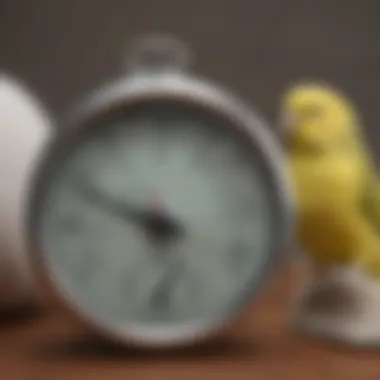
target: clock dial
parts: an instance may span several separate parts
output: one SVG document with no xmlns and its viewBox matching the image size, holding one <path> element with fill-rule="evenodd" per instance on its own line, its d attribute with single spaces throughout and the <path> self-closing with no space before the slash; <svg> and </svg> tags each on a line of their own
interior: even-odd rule
<svg viewBox="0 0 380 380">
<path fill-rule="evenodd" d="M 201 320 L 212 321 L 229 312 L 250 295 L 253 287 L 272 253 L 273 239 L 275 232 L 275 203 L 271 198 L 270 186 L 260 157 L 249 145 L 247 138 L 224 120 L 202 109 L 177 103 L 159 102 L 153 105 L 147 104 L 108 120 L 100 122 L 68 149 L 68 154 L 61 159 L 45 191 L 39 214 L 38 225 L 39 237 L 50 272 L 59 290 L 84 313 L 108 326 L 122 328 L 129 325 L 150 326 L 179 326 Z"/>
</svg>

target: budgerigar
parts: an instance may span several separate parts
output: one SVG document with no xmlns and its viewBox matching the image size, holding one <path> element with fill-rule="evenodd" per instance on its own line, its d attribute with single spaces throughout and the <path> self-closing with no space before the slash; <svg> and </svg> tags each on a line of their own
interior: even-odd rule
<svg viewBox="0 0 380 380">
<path fill-rule="evenodd" d="M 294 86 L 287 91 L 281 101 L 281 121 L 284 132 L 286 156 L 295 193 L 295 202 L 297 209 L 297 237 L 300 245 L 308 254 L 315 268 L 319 270 L 344 265 L 359 265 L 367 274 L 380 278 L 380 181 L 368 149 L 362 136 L 362 127 L 360 118 L 351 102 L 337 90 L 327 85 L 316 83 L 302 83 Z"/>
</svg>

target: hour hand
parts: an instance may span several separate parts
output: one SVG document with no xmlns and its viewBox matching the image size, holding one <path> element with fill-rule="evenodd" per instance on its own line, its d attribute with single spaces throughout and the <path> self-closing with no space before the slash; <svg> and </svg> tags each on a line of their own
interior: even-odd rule
<svg viewBox="0 0 380 380">
<path fill-rule="evenodd" d="M 172 292 L 174 291 L 178 281 L 181 279 L 184 270 L 183 263 L 177 260 L 169 265 L 160 281 L 156 285 L 156 286 L 151 295 L 150 300 L 150 305 L 156 310 L 167 310 L 170 304 Z"/>
</svg>

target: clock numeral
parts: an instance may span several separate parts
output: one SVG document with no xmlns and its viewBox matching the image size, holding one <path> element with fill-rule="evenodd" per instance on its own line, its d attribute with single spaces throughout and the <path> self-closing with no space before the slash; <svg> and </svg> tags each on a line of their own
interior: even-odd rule
<svg viewBox="0 0 380 380">
<path fill-rule="evenodd" d="M 186 297 L 185 301 L 187 306 L 195 309 L 200 306 L 201 306 L 202 302 L 204 289 L 202 288 L 204 285 L 201 277 L 196 275 L 194 272 L 188 272 L 186 278 L 185 284 L 186 286 L 185 291 L 186 289 L 185 297 Z"/>
<path fill-rule="evenodd" d="M 119 289 L 121 297 L 124 303 L 125 300 L 131 300 L 136 294 L 136 290 L 139 284 L 138 283 L 143 280 L 144 276 L 144 270 L 143 266 L 140 262 L 138 263 L 133 263 L 130 268 L 123 273 L 120 278 Z"/>
<path fill-rule="evenodd" d="M 242 270 L 247 264 L 247 260 L 249 259 L 252 254 L 252 247 L 248 244 L 242 241 L 238 241 L 233 244 L 230 248 L 228 253 L 229 263 L 230 265 L 233 269 L 234 270 L 238 272 Z"/>
<path fill-rule="evenodd" d="M 94 255 L 95 254 L 91 251 L 84 251 L 78 263 L 76 274 L 76 275 L 79 280 L 81 284 L 86 283 L 93 275 L 98 269 L 99 265 L 99 257 Z"/>
<path fill-rule="evenodd" d="M 162 162 L 162 160 L 166 157 L 167 151 L 167 141 L 168 135 L 167 131 L 168 127 L 166 123 L 162 122 L 161 121 L 158 128 L 156 127 L 153 133 L 154 143 L 153 150 L 156 154 L 152 157 L 155 158 L 158 162 Z"/>
<path fill-rule="evenodd" d="M 74 216 L 62 216 L 58 221 L 57 226 L 58 230 L 64 233 L 70 234 L 74 234 L 78 233 L 82 230 L 83 226 L 80 220 Z"/>
</svg>

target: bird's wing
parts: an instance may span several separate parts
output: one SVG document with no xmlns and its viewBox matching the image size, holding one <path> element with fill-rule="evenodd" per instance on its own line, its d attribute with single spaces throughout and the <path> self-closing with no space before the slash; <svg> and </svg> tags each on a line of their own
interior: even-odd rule
<svg viewBox="0 0 380 380">
<path fill-rule="evenodd" d="M 362 197 L 362 208 L 366 217 L 375 228 L 380 231 L 380 178 L 378 174 L 374 172 L 367 174 L 364 181 L 364 185 Z"/>
</svg>

